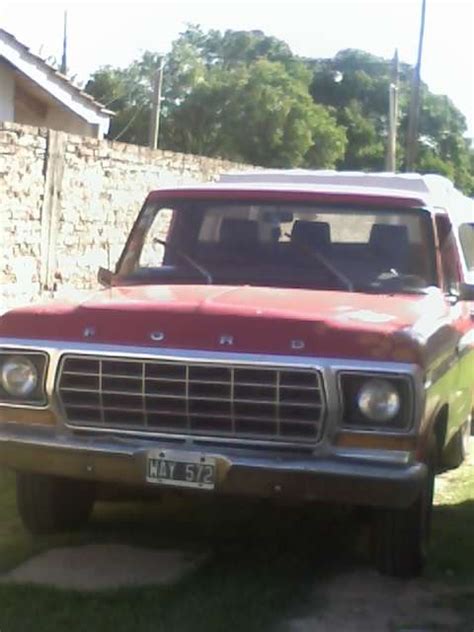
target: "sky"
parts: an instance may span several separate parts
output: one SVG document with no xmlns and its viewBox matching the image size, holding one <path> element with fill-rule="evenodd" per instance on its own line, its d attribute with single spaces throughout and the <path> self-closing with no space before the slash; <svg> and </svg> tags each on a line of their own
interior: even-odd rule
<svg viewBox="0 0 474 632">
<path fill-rule="evenodd" d="M 107 1 L 73 1 L 27 2 L 23 0 L 0 0 L 0 25 L 37 53 L 61 59 L 64 8 L 68 10 L 68 64 L 70 72 L 84 82 L 92 71 L 103 65 L 126 66 L 146 49 L 166 53 L 171 43 L 185 28 L 187 23 L 199 24 L 204 28 L 243 30 L 257 29 L 286 41 L 295 54 L 311 57 L 330 57 L 345 48 L 358 48 L 389 59 L 397 47 L 402 61 L 414 64 L 416 59 L 421 8 L 421 0 L 219 0 L 164 0 L 127 2 Z M 474 0 L 427 0 L 426 27 L 421 75 L 433 92 L 447 95 L 466 117 L 470 136 L 474 138 Z"/>
</svg>

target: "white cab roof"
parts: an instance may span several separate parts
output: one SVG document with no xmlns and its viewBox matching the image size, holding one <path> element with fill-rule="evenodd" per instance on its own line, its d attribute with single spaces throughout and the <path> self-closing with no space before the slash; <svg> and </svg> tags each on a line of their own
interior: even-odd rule
<svg viewBox="0 0 474 632">
<path fill-rule="evenodd" d="M 448 194 L 454 190 L 454 186 L 448 179 L 438 175 L 422 175 L 415 173 L 400 174 L 388 173 L 374 173 L 322 170 L 318 171 L 301 169 L 292 169 L 290 170 L 260 170 L 244 172 L 232 172 L 221 175 L 218 182 L 229 184 L 283 184 L 306 185 L 340 187 L 349 187 L 403 191 L 407 193 L 440 194 Z"/>
<path fill-rule="evenodd" d="M 301 169 L 279 170 L 263 170 L 224 173 L 217 182 L 223 185 L 229 185 L 258 187 L 304 189 L 313 188 L 319 191 L 346 192 L 353 190 L 358 193 L 365 193 L 370 195 L 385 194 L 422 199 L 433 206 L 449 209 L 454 215 L 470 215 L 473 211 L 473 200 L 465 196 L 455 188 L 450 180 L 437 174 L 397 173 L 384 172 L 374 173 L 326 170 L 309 170 Z"/>
</svg>

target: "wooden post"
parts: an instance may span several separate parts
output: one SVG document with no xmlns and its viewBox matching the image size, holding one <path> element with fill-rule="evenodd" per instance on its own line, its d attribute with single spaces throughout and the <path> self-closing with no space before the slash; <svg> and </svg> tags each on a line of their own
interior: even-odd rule
<svg viewBox="0 0 474 632">
<path fill-rule="evenodd" d="M 41 212 L 41 270 L 40 274 L 41 292 L 49 294 L 55 290 L 56 254 L 56 248 L 60 206 L 60 195 L 64 170 L 64 160 L 66 137 L 65 133 L 48 129 L 47 148 L 45 160 L 44 194 Z"/>
<path fill-rule="evenodd" d="M 396 157 L 397 139 L 398 117 L 399 76 L 399 65 L 398 52 L 396 49 L 393 60 L 391 82 L 389 88 L 389 105 L 388 128 L 387 150 L 386 157 L 386 170 L 390 172 L 396 172 Z"/>
<path fill-rule="evenodd" d="M 158 148 L 160 118 L 162 85 L 163 73 L 163 60 L 160 56 L 158 59 L 158 64 L 154 79 L 152 107 L 150 118 L 149 137 L 149 147 L 154 150 Z"/>
</svg>

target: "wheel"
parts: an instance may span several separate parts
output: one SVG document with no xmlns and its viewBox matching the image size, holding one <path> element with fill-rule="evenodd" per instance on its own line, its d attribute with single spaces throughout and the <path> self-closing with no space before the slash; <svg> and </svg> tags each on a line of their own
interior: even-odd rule
<svg viewBox="0 0 474 632">
<path fill-rule="evenodd" d="M 19 472 L 16 479 L 17 505 L 20 516 L 25 527 L 31 534 L 44 534 L 77 529 L 85 525 L 89 518 L 92 510 L 95 498 L 95 488 L 93 483 L 65 478 L 23 472 Z"/>
<path fill-rule="evenodd" d="M 396 509 L 388 508 L 376 509 L 373 518 L 373 538 L 375 561 L 376 567 L 381 574 L 404 578 L 415 577 L 421 573 L 426 559 L 430 533 L 435 473 L 435 462 L 436 448 L 432 447 L 430 451 L 427 462 L 428 472 L 422 492 L 415 502 L 407 508 Z"/>
<path fill-rule="evenodd" d="M 467 456 L 469 451 L 469 446 L 471 431 L 471 415 L 454 435 L 443 452 L 441 462 L 444 469 L 454 469 L 461 465 Z"/>
</svg>

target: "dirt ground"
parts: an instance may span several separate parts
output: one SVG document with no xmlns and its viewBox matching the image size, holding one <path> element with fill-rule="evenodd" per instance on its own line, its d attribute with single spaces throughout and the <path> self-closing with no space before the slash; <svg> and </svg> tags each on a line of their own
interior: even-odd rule
<svg viewBox="0 0 474 632">
<path fill-rule="evenodd" d="M 466 630 L 466 632 L 473 632 L 474 624 L 466 626 L 465 618 L 451 604 L 456 596 L 456 588 L 450 587 L 449 583 L 427 581 L 423 578 L 407 581 L 380 576 L 375 571 L 366 569 L 355 569 L 351 572 L 335 575 L 322 590 L 320 582 L 314 589 L 315 599 L 318 603 L 317 614 L 310 614 L 291 620 L 289 627 L 291 632 L 416 632 Z M 455 482 L 455 470 L 438 476 L 436 480 L 436 490 L 446 492 Z M 469 457 L 463 467 L 474 467 L 474 437 L 472 437 Z M 474 594 L 474 584 L 463 589 L 468 594 Z"/>
<path fill-rule="evenodd" d="M 379 576 L 375 571 L 356 571 L 340 575 L 329 582 L 321 594 L 321 586 L 317 587 L 317 598 L 319 602 L 323 601 L 316 614 L 292 620 L 289 626 L 291 632 L 390 632 L 396 630 L 402 632 L 420 632 L 435 630 L 457 630 L 462 623 L 462 617 L 449 607 L 441 606 L 437 603 L 439 597 L 446 596 L 448 589 L 443 585 L 430 583 L 422 580 L 402 581 Z"/>
<path fill-rule="evenodd" d="M 157 550 L 114 544 L 91 544 L 81 546 L 52 549 L 37 555 L 3 576 L 0 581 L 10 583 L 46 585 L 62 589 L 88 591 L 103 590 L 134 586 L 159 585 L 175 583 L 193 571 L 206 560 L 207 554 L 197 554 L 176 550 Z"/>
</svg>

